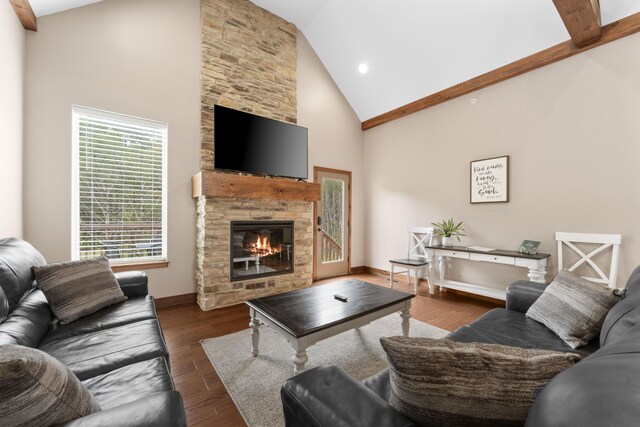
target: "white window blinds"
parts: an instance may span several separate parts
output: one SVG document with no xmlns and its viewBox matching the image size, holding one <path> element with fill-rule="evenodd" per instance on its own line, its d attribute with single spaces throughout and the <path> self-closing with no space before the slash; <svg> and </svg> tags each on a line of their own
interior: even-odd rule
<svg viewBox="0 0 640 427">
<path fill-rule="evenodd" d="M 166 260 L 166 164 L 167 124 L 82 107 L 73 106 L 73 145 L 74 159 L 73 194 L 74 199 L 72 253 L 74 259 L 92 258 L 104 253 L 114 263 L 122 263 Z"/>
</svg>

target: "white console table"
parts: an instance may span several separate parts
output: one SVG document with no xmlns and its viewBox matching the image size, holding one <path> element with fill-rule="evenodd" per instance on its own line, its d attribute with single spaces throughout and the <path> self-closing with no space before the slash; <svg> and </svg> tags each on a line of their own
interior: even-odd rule
<svg viewBox="0 0 640 427">
<path fill-rule="evenodd" d="M 509 265 L 528 269 L 528 277 L 530 281 L 545 283 L 545 278 L 548 254 L 539 253 L 534 255 L 523 254 L 519 252 L 496 249 L 489 251 L 480 251 L 465 247 L 433 245 L 425 245 L 429 257 L 430 265 L 435 265 L 433 261 L 438 260 L 438 279 L 429 281 L 429 293 L 434 294 L 434 286 L 438 286 L 441 291 L 452 289 L 502 300 L 506 300 L 506 291 L 473 284 L 465 283 L 446 279 L 446 258 L 453 258 L 472 261 L 476 261 Z"/>
</svg>

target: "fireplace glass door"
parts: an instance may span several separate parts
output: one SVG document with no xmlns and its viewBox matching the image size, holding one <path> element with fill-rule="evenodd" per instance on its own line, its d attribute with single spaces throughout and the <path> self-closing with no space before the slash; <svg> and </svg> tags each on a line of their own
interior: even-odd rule
<svg viewBox="0 0 640 427">
<path fill-rule="evenodd" d="M 249 222 L 241 221 L 231 221 L 231 281 L 247 280 L 261 277 L 292 273 L 294 264 L 293 260 L 294 250 L 293 221 L 253 221 Z"/>
</svg>

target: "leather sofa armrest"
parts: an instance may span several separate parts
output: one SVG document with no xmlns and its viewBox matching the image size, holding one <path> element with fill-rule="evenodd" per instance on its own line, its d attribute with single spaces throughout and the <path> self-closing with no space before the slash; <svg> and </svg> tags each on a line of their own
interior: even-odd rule
<svg viewBox="0 0 640 427">
<path fill-rule="evenodd" d="M 173 426 L 180 427 L 187 425 L 183 402 L 180 393 L 176 391 L 160 393 L 119 406 L 107 409 L 75 420 L 63 426 L 68 427 L 105 427 L 109 426 L 130 427 Z"/>
<path fill-rule="evenodd" d="M 139 297 L 148 295 L 148 278 L 145 272 L 141 271 L 130 271 L 126 272 L 119 272 L 114 274 L 125 296 L 130 297 Z"/>
<path fill-rule="evenodd" d="M 522 313 L 526 313 L 531 305 L 542 295 L 547 285 L 543 283 L 520 280 L 521 281 L 516 281 L 510 284 L 507 289 L 506 302 L 506 309 L 517 311 Z"/>
<path fill-rule="evenodd" d="M 340 369 L 334 366 L 321 366 L 302 373 L 290 379 L 282 386 L 281 393 L 286 427 L 319 427 L 323 426 L 332 427 L 359 427 L 380 426 L 407 427 L 417 425 L 395 410 L 386 402 L 361 383 L 353 379 Z"/>
</svg>

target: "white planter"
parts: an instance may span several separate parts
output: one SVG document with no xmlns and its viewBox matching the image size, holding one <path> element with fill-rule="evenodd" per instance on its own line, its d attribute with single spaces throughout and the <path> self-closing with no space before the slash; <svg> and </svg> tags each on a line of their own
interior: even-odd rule
<svg viewBox="0 0 640 427">
<path fill-rule="evenodd" d="M 442 242 L 442 246 L 447 246 L 445 247 L 453 246 L 453 237 L 444 237 L 444 236 L 441 238 Z"/>
</svg>

